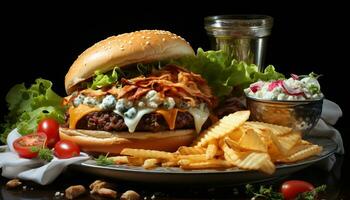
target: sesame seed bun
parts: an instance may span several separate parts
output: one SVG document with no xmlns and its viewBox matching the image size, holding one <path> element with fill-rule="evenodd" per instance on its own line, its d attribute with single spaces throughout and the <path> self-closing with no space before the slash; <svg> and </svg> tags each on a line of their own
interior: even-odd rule
<svg viewBox="0 0 350 200">
<path fill-rule="evenodd" d="M 127 148 L 148 149 L 155 150 L 159 150 L 173 152 L 177 150 L 179 146 L 187 146 L 191 144 L 193 140 L 196 135 L 194 130 L 189 129 L 183 130 L 167 131 L 163 131 L 154 133 L 146 132 L 139 132 L 131 134 L 128 132 L 117 132 L 113 133 L 104 131 L 88 130 L 61 128 L 59 131 L 61 140 L 69 140 L 75 142 L 84 152 L 102 153 L 119 154 L 123 148 Z"/>
<path fill-rule="evenodd" d="M 102 72 L 106 72 L 112 70 L 115 66 L 122 67 L 133 64 L 151 62 L 191 55 L 195 55 L 191 46 L 182 38 L 168 31 L 152 30 L 143 30 L 110 37 L 95 44 L 83 52 L 71 66 L 65 78 L 65 88 L 67 93 L 70 94 L 74 91 L 76 85 L 81 82 L 92 77 L 97 69 Z"/>
</svg>

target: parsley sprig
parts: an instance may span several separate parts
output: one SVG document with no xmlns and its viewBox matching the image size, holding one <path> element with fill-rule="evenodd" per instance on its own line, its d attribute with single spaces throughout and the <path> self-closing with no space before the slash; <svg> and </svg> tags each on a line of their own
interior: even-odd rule
<svg viewBox="0 0 350 200">
<path fill-rule="evenodd" d="M 53 154 L 52 150 L 48 149 L 48 148 L 32 147 L 31 146 L 31 151 L 34 152 L 38 152 L 38 157 L 43 160 L 46 161 L 50 162 L 53 158 Z"/>
<path fill-rule="evenodd" d="M 108 159 L 108 154 L 104 155 L 98 155 L 100 156 L 96 159 L 95 160 L 97 165 L 105 166 L 110 165 L 111 165 L 115 164 L 113 160 L 109 158 Z"/>
<path fill-rule="evenodd" d="M 258 190 L 251 185 L 252 184 L 247 184 L 246 187 L 246 194 L 253 198 L 251 199 L 276 200 L 282 200 L 284 199 L 282 193 L 274 191 L 271 185 L 269 188 L 262 185 Z M 325 191 L 326 189 L 326 185 L 322 185 L 310 191 L 299 194 L 295 200 L 312 200 L 316 199 L 318 194 Z"/>
<path fill-rule="evenodd" d="M 273 190 L 272 186 L 268 187 L 266 187 L 262 185 L 260 186 L 259 190 L 256 190 L 251 184 L 247 184 L 246 187 L 246 193 L 254 199 L 279 200 L 283 200 L 283 197 L 281 193 L 273 191 Z"/>
<path fill-rule="evenodd" d="M 318 187 L 317 187 L 314 189 L 308 192 L 306 192 L 299 194 L 297 198 L 295 199 L 298 200 L 312 200 L 316 199 L 317 195 L 320 193 L 325 191 L 326 189 L 326 185 L 322 185 Z"/>
</svg>

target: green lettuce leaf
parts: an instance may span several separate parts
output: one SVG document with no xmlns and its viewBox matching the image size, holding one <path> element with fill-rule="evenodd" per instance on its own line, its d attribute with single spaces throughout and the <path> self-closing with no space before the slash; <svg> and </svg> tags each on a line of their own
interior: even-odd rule
<svg viewBox="0 0 350 200">
<path fill-rule="evenodd" d="M 52 89 L 52 83 L 51 81 L 39 78 L 28 88 L 25 87 L 24 83 L 13 86 L 9 91 L 6 96 L 6 101 L 8 105 L 9 113 L 5 117 L 5 122 L 0 125 L 0 136 L 1 141 L 5 143 L 7 135 L 11 130 L 17 127 L 20 134 L 27 134 L 35 131 L 38 123 L 41 120 L 48 117 L 56 119 L 60 123 L 64 123 L 64 116 L 65 108 L 61 105 L 62 101 L 62 97 L 56 94 Z"/>
<path fill-rule="evenodd" d="M 109 85 L 118 81 L 118 73 L 119 69 L 120 68 L 116 67 L 112 70 L 112 72 L 105 73 L 105 74 L 99 71 L 95 71 L 95 75 L 94 77 L 91 85 L 90 88 L 94 89 L 98 89 Z"/>
<path fill-rule="evenodd" d="M 56 107 L 51 106 L 47 106 L 45 107 L 41 107 L 34 110 L 30 112 L 26 112 L 21 115 L 17 124 L 18 131 L 22 134 L 27 134 L 32 132 L 37 129 L 37 125 L 40 121 L 41 120 L 45 118 L 51 118 L 56 119 L 59 123 L 63 123 L 64 121 L 64 113 L 60 112 L 63 110 L 59 109 L 54 108 Z"/>
<path fill-rule="evenodd" d="M 254 76 L 254 81 L 256 81 L 260 80 L 265 81 L 274 80 L 283 79 L 285 78 L 284 75 L 275 71 L 275 67 L 271 65 L 270 65 L 265 68 L 264 73 L 255 73 Z"/>
<path fill-rule="evenodd" d="M 248 64 L 242 61 L 238 61 L 232 58 L 225 52 L 221 50 L 215 51 L 211 50 L 207 51 L 202 50 L 204 49 L 198 48 L 196 56 L 185 57 L 175 60 L 170 61 L 170 63 L 176 64 L 196 73 L 201 74 L 202 77 L 206 79 L 214 94 L 220 98 L 223 98 L 233 92 L 233 88 L 242 90 L 250 84 L 259 80 L 267 81 L 270 80 L 274 80 L 284 78 L 283 74 L 276 72 L 274 67 L 270 64 L 263 72 L 259 72 L 257 66 L 253 64 Z M 236 93 L 240 95 L 240 92 Z"/>
</svg>

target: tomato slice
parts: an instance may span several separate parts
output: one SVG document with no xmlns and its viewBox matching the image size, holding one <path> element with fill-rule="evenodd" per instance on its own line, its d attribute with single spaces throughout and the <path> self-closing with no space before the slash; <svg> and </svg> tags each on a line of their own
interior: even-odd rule
<svg viewBox="0 0 350 200">
<path fill-rule="evenodd" d="M 281 187 L 281 192 L 286 200 L 292 200 L 294 199 L 301 193 L 310 191 L 314 189 L 314 187 L 312 184 L 305 181 L 297 180 L 291 180 L 283 183 Z"/>
<path fill-rule="evenodd" d="M 47 138 L 45 134 L 41 133 L 33 133 L 35 134 L 31 134 L 23 136 L 22 136 L 14 141 L 13 144 L 13 146 L 16 151 L 19 155 L 20 157 L 25 158 L 33 158 L 37 157 L 38 152 L 32 152 L 32 147 L 36 147 L 41 148 L 46 147 L 46 142 Z"/>
</svg>

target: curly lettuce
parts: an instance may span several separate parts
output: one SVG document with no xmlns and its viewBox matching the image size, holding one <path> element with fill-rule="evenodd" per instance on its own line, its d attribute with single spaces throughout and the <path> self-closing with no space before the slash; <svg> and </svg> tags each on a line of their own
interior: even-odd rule
<svg viewBox="0 0 350 200">
<path fill-rule="evenodd" d="M 5 117 L 5 123 L 0 124 L 0 128 L 1 141 L 5 143 L 8 134 L 13 128 L 18 128 L 19 133 L 24 135 L 35 131 L 37 126 L 38 122 L 44 118 L 54 118 L 60 123 L 64 123 L 64 115 L 65 109 L 62 105 L 62 98 L 52 90 L 52 83 L 51 81 L 39 78 L 27 89 L 24 83 L 13 86 L 9 91 L 6 96 L 6 101 L 8 105 L 9 113 Z"/>
<path fill-rule="evenodd" d="M 118 81 L 118 75 L 117 71 L 120 68 L 116 67 L 110 72 L 106 73 L 105 74 L 99 71 L 95 71 L 95 76 L 94 76 L 91 84 L 89 87 L 93 89 L 99 89 L 105 86 L 109 85 Z"/>
<path fill-rule="evenodd" d="M 242 61 L 238 61 L 232 58 L 225 52 L 221 50 L 217 51 L 209 50 L 211 51 L 205 51 L 199 47 L 196 56 L 185 57 L 180 59 L 171 61 L 173 63 L 184 67 L 196 73 L 201 74 L 202 77 L 206 79 L 208 83 L 215 95 L 221 98 L 230 94 L 233 90 L 233 88 L 239 88 L 243 89 L 250 84 L 259 80 L 267 81 L 270 80 L 283 79 L 284 75 L 275 71 L 275 68 L 271 65 L 265 68 L 264 72 L 259 72 L 257 66 L 253 64 L 248 64 Z"/>
</svg>

